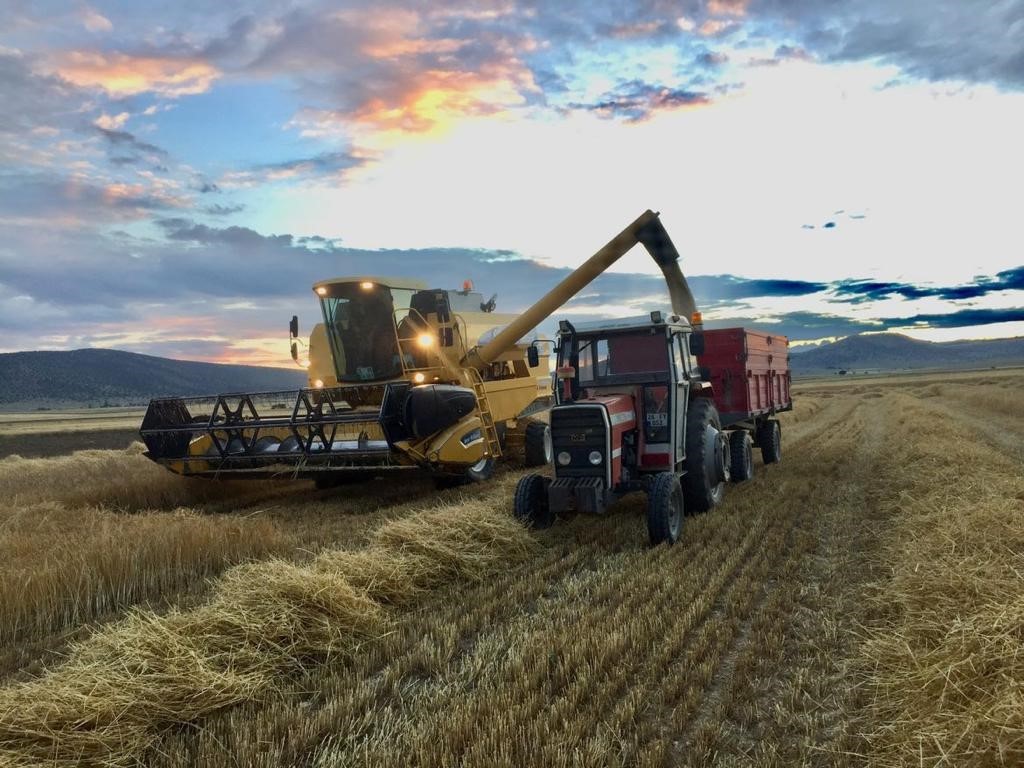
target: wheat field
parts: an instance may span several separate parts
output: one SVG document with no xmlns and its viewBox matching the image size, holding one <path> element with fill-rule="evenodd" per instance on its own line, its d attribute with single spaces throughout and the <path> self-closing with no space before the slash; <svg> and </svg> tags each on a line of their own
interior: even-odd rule
<svg viewBox="0 0 1024 768">
<path fill-rule="evenodd" d="M 1020 765 L 1024 753 L 1024 372 L 990 371 L 942 376 L 810 380 L 795 387 L 796 410 L 783 418 L 783 462 L 766 468 L 757 460 L 754 481 L 730 487 L 721 507 L 687 519 L 677 546 L 648 547 L 641 496 L 626 497 L 604 518 L 577 516 L 540 533 L 523 530 L 510 516 L 511 492 L 522 470 L 508 465 L 492 483 L 435 493 L 427 482 L 373 483 L 319 492 L 306 482 L 230 486 L 176 478 L 149 464 L 136 449 L 0 461 L 0 765 L 331 766 Z"/>
</svg>

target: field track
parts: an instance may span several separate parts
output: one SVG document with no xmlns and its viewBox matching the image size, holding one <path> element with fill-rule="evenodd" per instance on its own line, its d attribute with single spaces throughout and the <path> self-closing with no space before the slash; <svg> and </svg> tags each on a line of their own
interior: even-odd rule
<svg viewBox="0 0 1024 768">
<path fill-rule="evenodd" d="M 496 528 L 491 539 L 457 545 L 473 552 L 473 569 L 434 543 L 425 548 L 393 526 L 423 519 L 437 501 L 448 505 L 443 514 L 507 521 L 515 470 L 487 486 L 435 496 L 417 486 L 406 504 L 399 489 L 352 488 L 331 493 L 265 488 L 232 515 L 230 496 L 190 500 L 168 488 L 153 496 L 120 493 L 127 507 L 217 509 L 188 524 L 235 526 L 253 547 L 197 560 L 194 577 L 158 584 L 65 620 L 52 616 L 7 644 L 8 687 L 0 689 L 0 765 L 75 761 L 54 726 L 16 711 L 27 695 L 72 709 L 76 647 L 65 667 L 45 655 L 67 647 L 60 633 L 77 633 L 87 620 L 112 639 L 123 629 L 118 617 L 126 605 L 177 606 L 160 627 L 188 625 L 176 619 L 231 594 L 227 586 L 202 587 L 204 579 L 247 557 L 280 556 L 318 575 L 339 563 L 396 563 L 409 552 L 455 564 L 433 577 L 410 571 L 415 594 L 404 596 L 379 580 L 357 584 L 382 608 L 385 625 L 340 654 L 297 656 L 243 695 L 196 710 L 186 725 L 162 714 L 141 723 L 147 737 L 77 755 L 91 760 L 164 766 L 291 765 L 335 766 L 544 765 L 1019 765 L 1024 758 L 1024 636 L 1023 574 L 1024 444 L 1024 376 L 962 377 L 948 384 L 908 377 L 877 383 L 806 382 L 784 427 L 782 465 L 757 468 L 754 481 L 730 488 L 724 504 L 711 513 L 688 518 L 679 545 L 649 549 L 640 497 L 626 499 L 605 519 L 578 517 L 536 535 Z M 60 495 L 31 501 L 59 512 L 102 503 L 102 488 L 92 497 Z M 95 512 L 122 520 L 170 514 Z M 160 698 L 165 692 L 141 688 L 138 696 Z M 43 599 L 22 613 L 46 612 Z M 257 518 L 267 530 L 245 533 Z M 35 680 L 41 661 L 53 671 Z"/>
</svg>

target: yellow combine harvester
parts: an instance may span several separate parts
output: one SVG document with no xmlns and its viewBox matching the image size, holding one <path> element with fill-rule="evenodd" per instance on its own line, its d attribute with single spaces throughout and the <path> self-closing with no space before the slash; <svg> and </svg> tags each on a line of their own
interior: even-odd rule
<svg viewBox="0 0 1024 768">
<path fill-rule="evenodd" d="M 496 315 L 494 297 L 486 301 L 467 284 L 463 290 L 431 289 L 416 281 L 378 277 L 337 278 L 313 285 L 324 316 L 309 338 L 309 387 L 294 392 L 232 393 L 212 397 L 155 399 L 151 401 L 140 430 L 149 458 L 180 474 L 206 477 L 281 476 L 313 477 L 322 486 L 384 472 L 426 468 L 443 485 L 487 479 L 506 447 L 520 441 L 528 467 L 551 462 L 551 432 L 545 423 L 523 418 L 551 402 L 550 343 L 528 334 L 636 244 L 642 242 L 665 274 L 674 306 L 693 299 L 678 267 L 678 255 L 656 214 L 648 210 L 523 314 Z M 298 320 L 291 318 L 292 355 L 299 360 Z"/>
</svg>

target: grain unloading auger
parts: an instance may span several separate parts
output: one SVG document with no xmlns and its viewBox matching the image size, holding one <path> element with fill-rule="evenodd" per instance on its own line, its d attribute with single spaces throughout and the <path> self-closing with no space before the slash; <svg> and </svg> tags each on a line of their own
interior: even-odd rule
<svg viewBox="0 0 1024 768">
<path fill-rule="evenodd" d="M 467 285 L 463 291 L 428 288 L 415 281 L 377 277 L 338 278 L 314 284 L 325 321 L 314 328 L 309 341 L 309 387 L 295 391 L 225 394 L 212 397 L 154 399 L 150 404 L 140 430 L 149 458 L 175 472 L 196 477 L 283 476 L 312 477 L 323 485 L 392 470 L 427 469 L 443 484 L 487 479 L 504 449 L 521 440 L 527 466 L 551 463 L 551 438 L 549 425 L 523 417 L 548 404 L 551 394 L 549 346 L 527 335 L 638 243 L 642 243 L 664 273 L 675 313 L 689 318 L 696 306 L 678 264 L 679 255 L 655 212 L 646 211 L 522 315 L 493 314 L 494 300 L 485 301 Z M 297 318 L 291 324 L 293 357 L 297 357 Z"/>
</svg>

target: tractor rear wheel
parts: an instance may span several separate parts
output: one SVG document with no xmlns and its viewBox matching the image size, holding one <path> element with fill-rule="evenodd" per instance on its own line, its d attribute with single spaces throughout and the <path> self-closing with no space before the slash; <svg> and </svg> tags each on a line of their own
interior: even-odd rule
<svg viewBox="0 0 1024 768">
<path fill-rule="evenodd" d="M 714 403 L 709 398 L 700 397 L 691 402 L 686 421 L 686 473 L 683 478 L 682 485 L 687 509 L 696 512 L 708 511 L 720 502 L 724 494 L 724 484 L 729 478 L 730 465 L 728 444 L 721 430 L 720 419 Z"/>
<path fill-rule="evenodd" d="M 550 527 L 554 521 L 554 515 L 549 506 L 547 490 L 548 479 L 538 474 L 530 474 L 521 478 L 517 485 L 514 496 L 513 507 L 515 516 L 526 525 L 535 529 L 541 529 Z"/>
<path fill-rule="evenodd" d="M 549 466 L 553 459 L 553 451 L 550 425 L 539 421 L 532 421 L 527 424 L 524 437 L 524 462 L 527 467 Z"/>
<path fill-rule="evenodd" d="M 758 431 L 758 443 L 760 447 L 764 464 L 770 464 L 779 462 L 782 458 L 781 437 L 781 426 L 777 419 L 770 419 L 763 423 Z"/>
<path fill-rule="evenodd" d="M 495 469 L 495 460 L 491 458 L 484 458 L 458 474 L 437 474 L 433 476 L 435 487 L 440 490 L 486 481 L 492 477 Z"/>
<path fill-rule="evenodd" d="M 684 495 L 677 475 L 672 472 L 664 472 L 656 475 L 648 488 L 647 511 L 647 522 L 650 541 L 653 547 L 664 542 L 670 545 L 676 542 L 680 535 L 684 510 Z"/>
<path fill-rule="evenodd" d="M 736 483 L 750 480 L 753 476 L 753 442 L 748 432 L 744 430 L 732 431 L 729 437 L 731 458 L 731 481 Z"/>
</svg>

